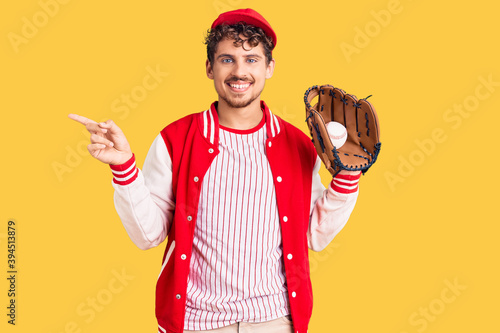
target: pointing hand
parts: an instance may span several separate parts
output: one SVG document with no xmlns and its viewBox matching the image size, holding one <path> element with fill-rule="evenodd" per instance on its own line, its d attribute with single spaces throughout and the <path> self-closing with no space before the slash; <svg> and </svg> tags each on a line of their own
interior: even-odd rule
<svg viewBox="0 0 500 333">
<path fill-rule="evenodd" d="M 103 163 L 116 165 L 125 163 L 127 161 L 132 157 L 132 152 L 129 144 L 122 130 L 110 119 L 103 123 L 98 123 L 92 120 L 82 116 L 74 114 L 69 114 L 68 117 L 84 125 L 91 135 L 90 139 L 92 143 L 87 146 L 90 155 Z"/>
</svg>

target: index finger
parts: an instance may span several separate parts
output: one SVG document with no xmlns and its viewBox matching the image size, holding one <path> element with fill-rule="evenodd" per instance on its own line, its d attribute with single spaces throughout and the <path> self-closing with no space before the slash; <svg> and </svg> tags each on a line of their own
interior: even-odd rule
<svg viewBox="0 0 500 333">
<path fill-rule="evenodd" d="M 85 117 L 75 114 L 69 114 L 68 116 L 69 118 L 74 120 L 86 126 L 88 124 L 94 124 L 98 123 L 94 121 Z"/>
</svg>

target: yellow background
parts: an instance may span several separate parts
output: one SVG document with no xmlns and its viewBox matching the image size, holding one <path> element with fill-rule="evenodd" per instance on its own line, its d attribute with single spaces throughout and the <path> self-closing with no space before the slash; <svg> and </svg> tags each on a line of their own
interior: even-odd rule
<svg viewBox="0 0 500 333">
<path fill-rule="evenodd" d="M 154 136 L 168 123 L 184 115 L 206 109 L 216 97 L 212 82 L 205 77 L 204 33 L 221 10 L 252 7 L 269 19 L 278 36 L 275 73 L 261 96 L 274 112 L 306 132 L 302 95 L 310 85 L 330 83 L 362 98 L 367 96 L 380 114 L 382 148 L 378 163 L 361 179 L 358 203 L 347 226 L 324 252 L 310 254 L 315 300 L 310 332 L 379 332 L 390 333 L 453 332 L 499 332 L 499 287 L 498 140 L 500 95 L 499 8 L 494 1 L 480 0 L 472 2 L 413 0 L 295 2 L 248 0 L 162 1 L 68 1 L 50 9 L 52 16 L 45 14 L 39 1 L 2 2 L 0 13 L 1 140 L 0 261 L 0 331 L 5 332 L 156 332 L 154 289 L 165 244 L 144 253 L 131 243 L 114 209 L 110 169 L 89 156 L 85 149 L 87 139 L 82 126 L 66 117 L 73 112 L 97 120 L 114 119 L 127 135 L 141 167 Z M 17 221 L 17 326 L 7 325 L 6 235 L 8 219 Z M 113 105 L 123 96 L 139 91 L 149 67 L 169 74 L 132 109 L 117 112 Z M 89 301 L 101 299 L 99 310 L 92 310 Z M 35 20 L 40 27 L 30 31 L 25 25 Z M 17 46 L 12 39 L 23 38 L 23 31 L 30 36 Z M 119 283 L 115 276 L 124 272 L 129 279 Z M 467 111 L 461 116 L 453 110 L 454 106 Z M 325 186 L 330 175 L 321 170 Z M 450 290 L 449 283 L 463 288 Z M 489 88 L 480 82 L 490 79 Z"/>
</svg>

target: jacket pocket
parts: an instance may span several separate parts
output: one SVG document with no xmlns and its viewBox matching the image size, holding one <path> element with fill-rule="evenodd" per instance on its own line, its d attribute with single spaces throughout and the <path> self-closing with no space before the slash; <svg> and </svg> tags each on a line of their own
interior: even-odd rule
<svg viewBox="0 0 500 333">
<path fill-rule="evenodd" d="M 170 258 L 174 250 L 175 246 L 175 240 L 173 240 L 167 253 L 159 274 L 158 279 L 159 279 Z"/>
</svg>

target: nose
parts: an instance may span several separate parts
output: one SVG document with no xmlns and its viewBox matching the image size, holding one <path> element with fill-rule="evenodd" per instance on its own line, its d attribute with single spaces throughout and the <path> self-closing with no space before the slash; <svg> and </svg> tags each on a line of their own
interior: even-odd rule
<svg viewBox="0 0 500 333">
<path fill-rule="evenodd" d="M 235 61 L 232 69 L 232 73 L 231 74 L 236 77 L 242 79 L 247 77 L 245 67 L 245 59 L 237 59 L 239 60 Z"/>
</svg>

